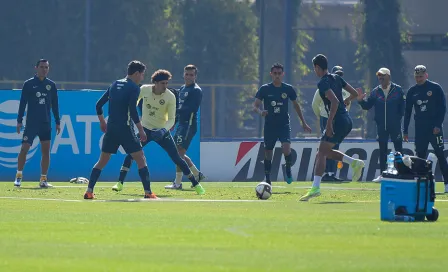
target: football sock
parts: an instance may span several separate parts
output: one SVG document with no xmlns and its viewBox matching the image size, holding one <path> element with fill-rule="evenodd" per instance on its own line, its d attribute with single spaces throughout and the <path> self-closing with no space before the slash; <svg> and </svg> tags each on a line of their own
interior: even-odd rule
<svg viewBox="0 0 448 272">
<path fill-rule="evenodd" d="M 288 178 L 292 177 L 291 168 L 291 154 L 287 155 L 285 155 L 286 173 L 286 174 Z"/>
<path fill-rule="evenodd" d="M 144 190 L 146 194 L 150 194 L 152 193 L 150 183 L 149 175 L 149 171 L 147 166 L 144 167 L 138 170 L 141 181 L 143 185 Z"/>
<path fill-rule="evenodd" d="M 271 183 L 270 179 L 271 167 L 271 160 L 269 160 L 265 159 L 264 162 L 265 174 L 266 178 L 266 182 L 270 184 Z"/>
<path fill-rule="evenodd" d="M 316 176 L 315 174 L 313 181 L 312 187 L 318 187 L 319 189 L 321 181 L 322 177 L 320 176 Z"/>
<path fill-rule="evenodd" d="M 91 173 L 87 190 L 87 192 L 93 192 L 93 190 L 97 181 L 100 176 L 101 172 L 101 170 L 96 168 L 93 168 L 91 172 Z"/>
</svg>

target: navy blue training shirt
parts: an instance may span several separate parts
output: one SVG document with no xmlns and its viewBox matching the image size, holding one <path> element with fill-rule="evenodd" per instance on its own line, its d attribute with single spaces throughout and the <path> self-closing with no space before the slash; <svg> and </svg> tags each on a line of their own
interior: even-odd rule
<svg viewBox="0 0 448 272">
<path fill-rule="evenodd" d="M 18 114 L 17 122 L 22 123 L 26 107 L 28 104 L 27 115 L 27 126 L 50 125 L 51 121 L 50 107 L 52 110 L 56 124 L 59 125 L 60 121 L 57 90 L 56 85 L 52 80 L 45 78 L 42 81 L 36 76 L 25 81 L 22 90 Z"/>
<path fill-rule="evenodd" d="M 337 110 L 336 115 L 343 114 L 347 112 L 342 93 L 343 89 L 347 84 L 343 78 L 336 74 L 325 74 L 320 80 L 318 84 L 319 93 L 324 103 L 326 111 L 329 115 L 330 112 L 331 104 L 330 100 L 326 96 L 326 92 L 331 89 L 339 101 L 338 109 Z"/>
<path fill-rule="evenodd" d="M 408 129 L 413 107 L 415 111 L 414 118 L 416 126 L 433 128 L 436 127 L 441 128 L 443 123 L 446 112 L 446 101 L 444 92 L 440 85 L 434 82 L 427 80 L 424 84 L 412 86 L 408 91 L 406 98 L 406 106 L 404 122 L 404 134 L 408 134 Z"/>
<path fill-rule="evenodd" d="M 289 100 L 293 101 L 297 99 L 297 93 L 291 85 L 284 83 L 282 83 L 280 87 L 276 87 L 272 82 L 261 86 L 257 93 L 255 97 L 263 101 L 264 109 L 268 111 L 268 115 L 265 118 L 265 125 L 279 126 L 286 125 L 290 124 L 289 108 L 288 104 Z"/>
<path fill-rule="evenodd" d="M 197 113 L 199 109 L 202 99 L 202 91 L 200 87 L 195 83 L 188 86 L 184 85 L 179 89 L 178 94 L 179 99 L 178 100 L 178 107 L 176 113 L 178 122 L 188 122 L 192 123 L 197 121 Z"/>
<path fill-rule="evenodd" d="M 131 124 L 130 119 L 137 125 L 140 121 L 137 110 L 137 100 L 140 93 L 140 87 L 129 78 L 125 78 L 116 81 L 112 84 L 98 101 L 96 104 L 96 109 L 97 115 L 103 114 L 102 106 L 109 101 L 108 120 L 106 124 L 116 126 L 130 126 Z"/>
</svg>

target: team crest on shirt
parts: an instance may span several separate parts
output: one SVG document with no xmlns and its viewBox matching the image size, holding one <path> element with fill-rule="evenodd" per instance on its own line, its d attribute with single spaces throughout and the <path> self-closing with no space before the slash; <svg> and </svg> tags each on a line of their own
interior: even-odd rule
<svg viewBox="0 0 448 272">
<path fill-rule="evenodd" d="M 41 93 L 40 92 L 36 92 L 36 97 L 39 97 L 37 98 L 41 97 Z"/>
<path fill-rule="evenodd" d="M 162 98 L 159 102 L 160 105 L 164 105 L 165 104 L 165 100 L 163 99 Z"/>
<path fill-rule="evenodd" d="M 286 93 L 282 93 L 281 97 L 284 99 L 288 98 L 287 97 L 287 94 Z"/>
<path fill-rule="evenodd" d="M 276 106 L 276 101 L 271 101 L 271 106 L 274 106 L 272 107 Z"/>
<path fill-rule="evenodd" d="M 51 85 L 46 85 L 46 88 L 49 92 L 51 89 Z"/>
<path fill-rule="evenodd" d="M 427 96 L 432 96 L 432 91 L 428 91 L 427 94 Z"/>
</svg>

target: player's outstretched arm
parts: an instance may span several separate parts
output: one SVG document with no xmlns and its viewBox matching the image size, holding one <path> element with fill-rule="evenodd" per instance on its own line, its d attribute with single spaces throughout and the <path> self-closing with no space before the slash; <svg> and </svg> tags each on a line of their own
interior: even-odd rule
<svg viewBox="0 0 448 272">
<path fill-rule="evenodd" d="M 326 98 L 330 101 L 331 105 L 329 115 L 327 122 L 326 131 L 327 136 L 332 137 L 333 135 L 333 121 L 339 106 L 340 101 L 338 99 L 332 90 L 333 89 L 328 89 L 325 93 Z"/>
<path fill-rule="evenodd" d="M 433 99 L 437 100 L 436 101 L 436 112 L 435 128 L 439 128 L 438 129 L 435 134 L 439 133 L 444 121 L 444 119 L 446 112 L 446 102 L 445 95 L 443 90 L 439 85 L 439 88 L 436 88 L 434 92 L 436 92 Z"/>
<path fill-rule="evenodd" d="M 27 88 L 27 84 L 25 83 L 22 88 L 21 97 L 20 101 L 19 106 L 17 121 L 17 133 L 20 134 L 20 132 L 22 125 L 23 118 L 25 111 L 26 106 L 28 102 L 28 99 L 27 94 L 28 96 Z"/>
<path fill-rule="evenodd" d="M 300 119 L 302 124 L 302 126 L 305 131 L 310 133 L 312 131 L 308 124 L 306 122 L 303 115 L 300 105 L 297 100 L 292 101 L 294 108 Z"/>
<path fill-rule="evenodd" d="M 362 109 L 365 110 L 369 110 L 374 106 L 377 99 L 376 92 L 377 88 L 376 88 L 372 90 L 366 100 L 365 98 L 366 94 L 364 93 L 363 95 L 362 90 L 362 89 L 359 88 L 358 91 L 359 91 L 358 102 Z"/>
<path fill-rule="evenodd" d="M 60 133 L 60 121 L 59 106 L 58 95 L 58 91 L 56 87 L 56 85 L 55 84 L 51 94 L 52 95 L 51 104 L 53 115 L 55 119 L 57 135 L 58 134 Z"/>
<path fill-rule="evenodd" d="M 268 111 L 267 110 L 263 110 L 261 109 L 262 101 L 258 98 L 256 98 L 253 104 L 253 111 L 255 112 L 263 117 L 265 117 L 268 113 Z"/>
<path fill-rule="evenodd" d="M 100 122 L 100 127 L 103 132 L 106 133 L 107 129 L 107 127 L 105 119 L 103 115 L 103 111 L 102 107 L 106 104 L 109 99 L 109 87 L 106 91 L 97 102 L 96 105 L 96 111 L 98 118 Z"/>
<path fill-rule="evenodd" d="M 129 106 L 129 113 L 130 117 L 134 123 L 137 127 L 139 132 L 140 139 L 142 142 L 146 142 L 147 138 L 147 137 L 146 133 L 145 133 L 139 117 L 138 115 L 137 106 L 138 108 L 137 102 L 139 98 L 140 90 L 141 89 L 137 88 L 136 89 L 132 91 L 129 101 L 128 108 Z"/>
</svg>

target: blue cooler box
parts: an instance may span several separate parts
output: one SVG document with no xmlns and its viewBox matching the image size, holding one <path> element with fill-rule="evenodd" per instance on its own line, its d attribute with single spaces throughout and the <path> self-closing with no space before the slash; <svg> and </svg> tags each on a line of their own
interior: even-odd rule
<svg viewBox="0 0 448 272">
<path fill-rule="evenodd" d="M 435 185 L 431 174 L 426 176 L 405 177 L 401 177 L 397 175 L 383 175 L 381 182 L 381 197 L 380 206 L 381 220 L 394 221 L 393 215 L 389 210 L 389 203 L 392 202 L 395 208 L 395 215 L 406 215 L 415 217 L 415 221 L 422 221 L 426 218 L 430 221 L 436 221 L 438 217 L 438 211 L 434 208 L 435 194 Z"/>
</svg>

